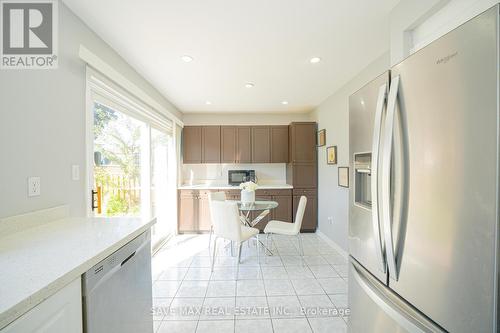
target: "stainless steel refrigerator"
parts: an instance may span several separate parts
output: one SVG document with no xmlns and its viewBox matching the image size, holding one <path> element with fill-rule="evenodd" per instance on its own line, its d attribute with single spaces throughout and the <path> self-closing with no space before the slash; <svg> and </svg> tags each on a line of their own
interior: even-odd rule
<svg viewBox="0 0 500 333">
<path fill-rule="evenodd" d="M 498 309 L 499 137 L 499 74 L 499 9 L 497 5 L 420 50 L 369 83 L 350 97 L 350 175 L 353 181 L 350 192 L 349 239 L 349 305 L 351 309 L 350 332 L 499 332 Z"/>
</svg>

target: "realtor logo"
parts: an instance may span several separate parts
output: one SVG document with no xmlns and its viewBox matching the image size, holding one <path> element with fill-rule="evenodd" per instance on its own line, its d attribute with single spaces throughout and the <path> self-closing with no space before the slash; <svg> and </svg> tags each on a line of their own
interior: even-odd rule
<svg viewBox="0 0 500 333">
<path fill-rule="evenodd" d="M 17 0 L 0 0 L 1 35 L 1 58 L 0 69 L 48 69 L 57 68 L 57 0 L 33 1 L 28 2 Z"/>
</svg>

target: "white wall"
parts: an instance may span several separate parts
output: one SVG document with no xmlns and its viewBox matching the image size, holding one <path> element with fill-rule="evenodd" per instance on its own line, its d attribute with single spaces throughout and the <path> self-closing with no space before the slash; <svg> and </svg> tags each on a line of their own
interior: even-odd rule
<svg viewBox="0 0 500 333">
<path fill-rule="evenodd" d="M 342 248 L 347 251 L 348 220 L 348 207 L 349 189 L 338 186 L 337 176 L 338 166 L 349 166 L 349 120 L 348 99 L 350 95 L 377 76 L 381 74 L 389 68 L 389 53 L 385 53 L 369 65 L 350 81 L 321 104 L 312 114 L 313 119 L 318 122 L 318 129 L 326 129 L 326 146 L 318 148 L 318 230 L 335 242 Z M 338 155 L 338 165 L 326 165 L 326 147 L 336 144 Z M 332 217 L 333 224 L 328 223 L 328 217 Z"/>
<path fill-rule="evenodd" d="M 391 65 L 397 64 L 405 58 L 465 22 L 496 4 L 499 0 L 401 0 L 397 6 L 391 11 Z"/>
<path fill-rule="evenodd" d="M 78 55 L 80 44 L 82 44 L 109 64 L 177 117 L 182 117 L 181 113 L 133 69 L 115 52 L 76 17 L 64 4 L 59 3 L 59 68 L 54 70 L 0 70 L 0 218 L 62 204 L 69 204 L 71 216 L 85 216 L 86 199 L 85 170 L 85 65 Z M 41 196 L 31 198 L 27 197 L 27 176 L 41 176 Z M 82 168 L 80 181 L 71 181 L 71 167 L 74 163 Z"/>
<path fill-rule="evenodd" d="M 286 164 L 282 163 L 270 163 L 262 164 L 256 163 L 258 164 L 186 164 L 182 166 L 182 184 L 188 185 L 199 184 L 228 184 L 228 170 L 255 170 L 258 183 L 261 184 L 286 184 Z"/>
<path fill-rule="evenodd" d="M 215 113 L 185 113 L 183 119 L 184 125 L 287 125 L 294 121 L 310 121 L 310 113 L 285 113 L 281 114 L 255 113 L 231 113 L 227 114 Z"/>
</svg>

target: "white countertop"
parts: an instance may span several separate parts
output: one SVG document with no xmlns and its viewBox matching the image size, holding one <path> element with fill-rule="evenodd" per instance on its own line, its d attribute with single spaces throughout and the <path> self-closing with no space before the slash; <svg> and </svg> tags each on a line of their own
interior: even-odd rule
<svg viewBox="0 0 500 333">
<path fill-rule="evenodd" d="M 0 329 L 4 327 L 73 281 L 93 266 L 151 227 L 156 221 L 143 221 L 133 218 L 64 218 L 10 234 L 0 239 Z"/>
<path fill-rule="evenodd" d="M 218 190 L 239 190 L 239 186 L 233 186 L 226 184 L 199 184 L 195 185 L 183 185 L 178 187 L 178 189 L 187 190 L 213 190 L 211 189 Z M 293 186 L 288 184 L 259 184 L 257 190 L 282 189 L 293 189 Z"/>
</svg>

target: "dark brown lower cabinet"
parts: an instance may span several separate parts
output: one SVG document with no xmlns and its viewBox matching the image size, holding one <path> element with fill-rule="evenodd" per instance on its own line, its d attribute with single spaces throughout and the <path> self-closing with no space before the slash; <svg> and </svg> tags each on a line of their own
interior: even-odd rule
<svg viewBox="0 0 500 333">
<path fill-rule="evenodd" d="M 271 211 L 271 216 L 273 220 L 276 220 L 293 223 L 293 202 L 291 194 L 287 195 L 282 195 L 272 196 L 272 200 L 278 202 L 279 206 Z"/>
<path fill-rule="evenodd" d="M 256 196 L 256 200 L 272 200 L 278 202 L 278 207 L 271 210 L 270 214 L 260 221 L 255 227 L 262 231 L 270 220 L 277 220 L 290 223 L 294 222 L 299 201 L 301 196 L 305 195 L 308 199 L 302 225 L 301 231 L 314 232 L 317 227 L 317 194 L 315 189 L 294 189 L 293 192 L 290 190 L 258 190 Z M 179 190 L 179 208 L 178 233 L 185 233 L 204 232 L 209 231 L 211 226 L 209 202 L 209 190 L 197 191 L 199 190 Z M 237 190 L 225 190 L 227 200 L 240 200 L 240 192 Z M 250 212 L 249 216 L 251 220 L 255 219 L 261 212 Z M 211 191 L 216 192 L 216 190 Z"/>
<path fill-rule="evenodd" d="M 272 209 L 270 213 L 253 227 L 257 228 L 261 231 L 263 231 L 268 222 L 271 220 L 271 215 Z M 263 200 L 268 201 L 273 199 L 270 195 L 259 195 L 257 191 L 256 196 L 256 201 Z M 263 211 L 256 211 L 250 213 L 251 218 L 250 219 L 252 220 L 259 216 L 262 212 Z"/>
<path fill-rule="evenodd" d="M 307 202 L 301 228 L 301 231 L 310 232 L 314 232 L 317 227 L 317 194 L 316 189 L 312 190 L 302 189 L 293 189 L 293 208 L 294 222 L 300 199 L 302 195 L 306 196 Z"/>
<path fill-rule="evenodd" d="M 179 217 L 178 222 L 178 233 L 192 233 L 209 231 L 211 226 L 209 204 L 208 197 L 210 192 L 216 192 L 219 190 L 178 190 Z M 257 190 L 256 196 L 256 200 L 272 200 L 278 202 L 278 207 L 271 210 L 270 214 L 260 221 L 255 227 L 262 231 L 271 219 L 287 222 L 293 222 L 293 207 L 292 190 L 279 189 L 277 190 Z M 224 190 L 227 200 L 240 200 L 240 194 L 239 190 Z M 256 218 L 261 212 L 250 212 L 248 217 L 252 220 Z"/>
<path fill-rule="evenodd" d="M 193 232 L 197 230 L 197 219 L 198 201 L 197 194 L 193 191 L 179 191 L 178 208 L 178 231 L 182 233 L 183 232 Z"/>
<path fill-rule="evenodd" d="M 209 206 L 209 196 L 208 191 L 200 191 L 199 200 L 199 212 L 198 219 L 199 227 L 199 231 L 209 231 L 211 227 L 210 207 Z"/>
<path fill-rule="evenodd" d="M 211 225 L 208 198 L 208 191 L 201 191 L 183 190 L 179 192 L 178 208 L 179 206 L 178 227 L 178 233 L 201 232 L 209 231 Z"/>
</svg>

